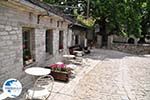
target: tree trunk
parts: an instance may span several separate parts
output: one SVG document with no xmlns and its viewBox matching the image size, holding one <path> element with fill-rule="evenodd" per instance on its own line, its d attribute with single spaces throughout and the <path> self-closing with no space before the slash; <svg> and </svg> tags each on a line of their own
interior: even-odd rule
<svg viewBox="0 0 150 100">
<path fill-rule="evenodd" d="M 104 16 L 102 16 L 99 22 L 100 28 L 100 33 L 102 36 L 102 47 L 105 46 L 107 46 L 108 34 L 107 36 L 106 29 L 106 17 Z"/>
</svg>

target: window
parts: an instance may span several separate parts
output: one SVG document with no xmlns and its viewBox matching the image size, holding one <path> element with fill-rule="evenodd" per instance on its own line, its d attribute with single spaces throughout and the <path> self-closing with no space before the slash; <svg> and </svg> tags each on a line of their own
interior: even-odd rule
<svg viewBox="0 0 150 100">
<path fill-rule="evenodd" d="M 53 31 L 51 30 L 46 30 L 46 47 L 45 45 L 46 49 L 46 53 L 51 54 L 53 53 Z"/>
<path fill-rule="evenodd" d="M 22 37 L 23 41 L 23 47 L 22 45 L 23 49 L 23 62 L 24 66 L 28 65 L 34 62 L 36 60 L 34 59 L 35 57 L 34 53 L 35 49 L 35 42 L 34 33 L 34 29 L 30 28 L 23 28 L 22 32 L 23 30 L 22 34 L 23 38 Z"/>
<path fill-rule="evenodd" d="M 59 31 L 59 50 L 62 49 L 63 49 L 63 31 Z"/>
</svg>

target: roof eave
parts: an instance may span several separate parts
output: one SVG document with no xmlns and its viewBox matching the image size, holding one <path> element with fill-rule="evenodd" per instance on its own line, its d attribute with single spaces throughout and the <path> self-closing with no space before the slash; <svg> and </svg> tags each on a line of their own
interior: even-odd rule
<svg viewBox="0 0 150 100">
<path fill-rule="evenodd" d="M 44 9 L 40 7 L 28 2 L 24 0 L 7 0 L 7 2 L 12 4 L 16 6 L 23 7 L 33 12 L 38 13 L 47 14 L 47 11 Z"/>
</svg>

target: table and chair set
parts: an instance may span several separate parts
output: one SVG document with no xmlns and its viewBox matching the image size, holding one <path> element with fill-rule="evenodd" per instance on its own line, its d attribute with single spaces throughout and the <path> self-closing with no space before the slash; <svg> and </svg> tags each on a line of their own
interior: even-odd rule
<svg viewBox="0 0 150 100">
<path fill-rule="evenodd" d="M 24 96 L 24 99 L 35 100 L 47 100 L 51 94 L 53 87 L 54 82 L 54 78 L 50 75 L 49 75 L 51 71 L 52 70 L 40 67 L 31 67 L 26 69 L 25 68 L 25 73 L 26 73 L 33 76 L 33 80 L 35 81 L 32 87 L 27 90 Z"/>
<path fill-rule="evenodd" d="M 44 67 L 29 67 L 31 68 L 26 68 L 25 71 L 25 73 L 32 76 L 33 78 L 34 83 L 32 87 L 28 89 L 27 90 L 25 94 L 24 95 L 24 99 L 31 100 L 35 99 L 36 100 L 47 100 L 50 96 L 53 88 L 54 82 L 54 78 L 56 78 L 52 76 L 53 74 L 52 69 Z M 67 80 L 67 78 L 63 79 L 63 81 L 69 80 L 69 75 Z M 55 64 L 62 65 L 62 64 L 63 63 L 59 62 Z M 73 65 L 66 65 L 67 68 L 68 66 L 68 68 L 72 66 Z M 60 78 L 63 78 L 63 74 L 61 74 Z M 72 59 L 73 56 L 70 56 L 69 58 L 71 57 Z M 68 57 L 66 54 L 65 58 L 66 57 Z M 58 79 L 58 74 L 57 77 L 56 79 Z M 49 65 L 48 67 L 50 67 Z"/>
<path fill-rule="evenodd" d="M 53 88 L 54 82 L 55 77 L 51 75 L 53 74 L 52 73 L 53 69 L 49 68 L 50 66 L 46 67 L 32 67 L 25 69 L 25 73 L 26 73 L 33 76 L 34 83 L 32 87 L 28 89 L 24 96 L 25 99 L 29 99 L 34 100 L 32 99 L 41 100 L 47 100 L 50 96 Z M 83 56 L 82 53 L 82 51 L 73 51 L 77 54 L 79 55 L 73 55 L 67 54 L 62 56 L 63 58 L 64 63 L 66 64 L 67 61 L 67 63 L 66 67 L 73 69 L 76 67 L 74 64 L 70 63 L 70 59 L 72 62 L 72 60 L 77 61 L 79 57 L 80 58 L 81 58 L 80 62 L 82 62 L 82 60 L 81 56 Z M 55 63 L 59 65 L 64 64 L 59 62 L 57 62 L 59 63 Z"/>
</svg>

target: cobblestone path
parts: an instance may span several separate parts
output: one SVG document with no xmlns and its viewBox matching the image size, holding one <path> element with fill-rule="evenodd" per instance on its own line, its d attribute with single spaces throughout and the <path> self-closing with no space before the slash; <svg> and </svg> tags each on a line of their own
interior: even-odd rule
<svg viewBox="0 0 150 100">
<path fill-rule="evenodd" d="M 101 56 L 102 56 L 106 57 L 93 69 L 81 80 L 73 92 L 74 97 L 70 100 L 150 100 L 150 57 L 148 56 L 136 56 L 119 52 L 115 51 L 105 50 L 101 50 L 97 51 L 93 59 L 95 59 L 99 60 Z"/>
</svg>

